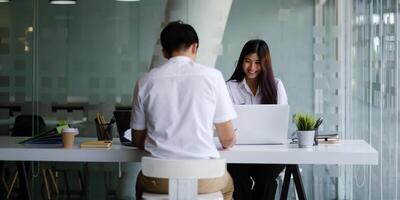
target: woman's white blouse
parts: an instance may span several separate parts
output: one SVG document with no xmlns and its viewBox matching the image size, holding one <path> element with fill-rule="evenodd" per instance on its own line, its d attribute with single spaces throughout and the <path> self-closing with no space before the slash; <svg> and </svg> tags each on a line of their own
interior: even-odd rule
<svg viewBox="0 0 400 200">
<path fill-rule="evenodd" d="M 257 88 L 257 91 L 255 97 L 253 94 L 246 81 L 246 79 L 243 79 L 243 81 L 239 82 L 232 80 L 227 82 L 227 87 L 232 100 L 235 105 L 252 104 L 261 104 L 261 96 L 259 93 L 259 88 Z M 283 84 L 280 79 L 275 78 L 277 90 L 277 104 L 288 104 L 287 95 Z"/>
</svg>

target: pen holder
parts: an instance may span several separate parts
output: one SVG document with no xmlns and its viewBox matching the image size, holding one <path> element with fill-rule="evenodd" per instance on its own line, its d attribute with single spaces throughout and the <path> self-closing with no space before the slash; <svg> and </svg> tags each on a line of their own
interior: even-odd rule
<svg viewBox="0 0 400 200">
<path fill-rule="evenodd" d="M 102 124 L 99 123 L 97 119 L 93 120 L 95 121 L 97 136 L 98 140 L 110 141 L 112 140 L 112 136 L 113 124 L 108 123 Z"/>
<path fill-rule="evenodd" d="M 314 142 L 313 146 L 318 146 L 318 129 L 319 128 L 315 129 Z"/>
</svg>

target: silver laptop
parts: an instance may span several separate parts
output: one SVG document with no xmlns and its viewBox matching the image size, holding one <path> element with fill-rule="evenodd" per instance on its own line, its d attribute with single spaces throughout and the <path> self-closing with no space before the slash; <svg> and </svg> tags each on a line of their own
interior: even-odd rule
<svg viewBox="0 0 400 200">
<path fill-rule="evenodd" d="M 283 144 L 287 143 L 288 133 L 289 111 L 289 105 L 235 105 L 235 109 L 237 113 L 238 117 L 233 120 L 233 125 L 236 130 L 237 144 Z"/>
</svg>

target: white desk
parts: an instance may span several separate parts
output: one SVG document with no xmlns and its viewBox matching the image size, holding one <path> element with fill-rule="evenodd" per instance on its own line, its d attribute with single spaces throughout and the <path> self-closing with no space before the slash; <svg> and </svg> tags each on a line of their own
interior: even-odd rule
<svg viewBox="0 0 400 200">
<path fill-rule="evenodd" d="M 286 199 L 290 182 L 291 174 L 294 180 L 299 199 L 306 199 L 306 196 L 299 171 L 298 164 L 336 164 L 359 165 L 378 165 L 378 152 L 366 142 L 362 140 L 344 140 L 337 144 L 321 144 L 312 148 L 298 148 L 297 144 L 287 145 L 238 145 L 231 149 L 220 151 L 221 157 L 226 159 L 228 163 L 247 163 L 286 164 L 286 169 L 284 182 L 282 188 L 281 199 Z M 74 149 L 52 148 L 27 148 L 17 143 L 25 138 L 11 137 L 0 137 L 0 160 L 9 161 L 36 161 L 99 162 L 140 162 L 142 156 L 148 155 L 145 151 L 135 148 L 122 146 L 118 140 L 114 140 L 111 149 L 79 149 L 78 144 L 85 140 L 93 140 L 96 138 L 77 138 L 77 144 Z"/>
<path fill-rule="evenodd" d="M 26 147 L 17 143 L 21 141 L 26 137 L 16 137 L 4 136 L 0 138 L 0 160 L 9 161 L 50 161 L 73 162 L 140 162 L 142 156 L 147 155 L 145 151 L 132 147 L 123 146 L 119 143 L 119 139 L 114 139 L 112 148 L 108 149 L 93 149 L 85 148 L 83 149 L 79 148 L 79 144 L 83 141 L 90 140 L 97 140 L 97 138 L 84 138 L 80 137 L 76 138 L 75 144 L 76 144 L 74 149 L 55 148 L 36 148 Z"/>
<path fill-rule="evenodd" d="M 378 152 L 366 142 L 362 140 L 344 140 L 337 144 L 321 144 L 315 147 L 306 149 L 297 148 L 297 144 L 285 145 L 238 145 L 231 149 L 220 151 L 222 157 L 226 159 L 228 163 L 269 163 L 292 164 L 334 164 L 365 165 L 374 165 L 378 164 Z M 16 143 L 25 138 L 3 136 L 5 137 L 0 137 L 0 160 L 17 161 L 55 161 L 98 162 L 140 162 L 141 157 L 148 154 L 144 151 L 131 147 L 127 147 L 120 145 L 118 140 L 114 140 L 112 148 L 108 149 L 80 149 L 77 144 L 75 149 L 51 148 L 28 148 Z M 86 140 L 94 139 L 96 138 L 78 138 L 76 143 Z"/>
<path fill-rule="evenodd" d="M 358 164 L 365 165 L 378 165 L 378 152 L 371 146 L 363 140 L 344 140 L 337 144 L 320 144 L 311 148 L 298 148 L 298 144 L 280 145 L 238 145 L 229 151 L 221 151 L 221 157 L 225 158 L 228 163 L 255 163 L 298 164 L 347 164 L 354 165 Z"/>
</svg>

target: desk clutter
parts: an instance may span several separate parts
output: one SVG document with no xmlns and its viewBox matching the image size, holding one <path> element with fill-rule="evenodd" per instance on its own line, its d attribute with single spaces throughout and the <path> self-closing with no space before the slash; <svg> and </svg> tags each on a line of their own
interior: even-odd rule
<svg viewBox="0 0 400 200">
<path fill-rule="evenodd" d="M 94 118 L 96 128 L 97 136 L 98 140 L 100 141 L 104 140 L 105 141 L 111 141 L 112 139 L 112 131 L 115 120 L 113 117 L 110 121 L 111 122 L 106 122 L 104 116 L 99 113 L 97 113 L 95 120 Z"/>
<path fill-rule="evenodd" d="M 318 144 L 335 144 L 340 143 L 340 141 L 339 134 L 335 132 L 321 132 L 316 136 L 316 140 L 318 141 Z M 298 140 L 296 136 L 295 138 L 294 134 L 291 139 L 291 144 L 297 144 Z"/>
<path fill-rule="evenodd" d="M 48 148 L 63 148 L 61 147 L 72 149 L 75 145 L 75 136 L 79 134 L 79 130 L 75 128 L 71 128 L 68 124 L 63 124 L 65 125 L 60 125 L 50 130 L 45 131 L 42 133 L 35 135 L 24 140 L 18 143 L 27 147 Z M 106 122 L 105 117 L 98 112 L 96 118 L 94 119 L 96 127 L 97 137 L 98 140 L 93 141 L 93 140 L 81 142 L 80 147 L 82 148 L 110 148 L 112 144 L 112 136 L 113 124 L 115 123 L 115 119 L 113 118 L 108 122 Z"/>
<path fill-rule="evenodd" d="M 19 144 L 30 147 L 54 148 L 59 147 L 63 147 L 62 134 L 62 130 L 65 128 L 69 128 L 69 125 L 62 125 L 60 126 L 56 126 L 58 127 L 46 131 L 37 135 L 30 137 L 29 138 L 19 142 Z"/>
<path fill-rule="evenodd" d="M 293 121 L 297 127 L 297 131 L 293 132 L 290 139 L 292 139 L 291 144 L 298 144 L 300 148 L 310 148 L 314 146 L 318 146 L 318 144 L 336 144 L 340 142 L 339 133 L 335 131 L 327 132 L 320 132 L 319 128 L 324 121 L 323 117 L 316 118 L 313 114 L 305 113 L 296 113 L 293 117 Z"/>
<path fill-rule="evenodd" d="M 106 122 L 105 117 L 99 113 L 97 113 L 95 120 L 94 118 L 96 128 L 97 136 L 97 140 L 91 140 L 85 141 L 80 144 L 80 148 L 110 148 L 112 145 L 112 131 L 115 120 L 113 117 L 110 121 L 111 122 Z"/>
</svg>

